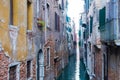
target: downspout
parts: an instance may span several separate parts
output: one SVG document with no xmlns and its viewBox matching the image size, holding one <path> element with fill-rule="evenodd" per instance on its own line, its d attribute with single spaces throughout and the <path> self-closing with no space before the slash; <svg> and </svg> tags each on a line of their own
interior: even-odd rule
<svg viewBox="0 0 120 80">
<path fill-rule="evenodd" d="M 45 5 L 45 43 L 46 41 L 46 37 L 47 31 L 46 30 L 47 24 L 46 26 L 47 22 L 47 1 L 45 0 L 44 7 Z"/>
</svg>

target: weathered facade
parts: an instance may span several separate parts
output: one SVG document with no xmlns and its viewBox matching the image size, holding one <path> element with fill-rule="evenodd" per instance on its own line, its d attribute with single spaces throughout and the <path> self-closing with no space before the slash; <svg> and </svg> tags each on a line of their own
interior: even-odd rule
<svg viewBox="0 0 120 80">
<path fill-rule="evenodd" d="M 76 53 L 76 37 L 75 24 L 73 19 L 71 19 L 67 14 L 66 18 L 67 24 L 66 22 L 66 26 L 67 40 L 68 45 L 67 48 L 68 46 L 69 56 L 70 56 Z"/>
<path fill-rule="evenodd" d="M 63 68 L 67 65 L 68 61 L 68 56 L 67 43 L 66 34 L 65 25 L 66 19 L 65 21 L 66 13 L 66 0 L 36 0 L 36 4 L 34 8 L 35 8 L 39 9 L 35 12 L 35 20 L 33 21 L 36 21 L 35 24 L 36 26 L 34 28 L 34 34 L 38 34 L 35 36 L 34 42 L 35 40 L 35 45 L 36 53 L 40 56 L 37 59 L 37 66 L 38 70 L 37 75 L 38 80 L 40 79 L 45 80 L 50 80 L 57 79 L 57 78 L 61 72 Z M 37 21 L 41 21 L 44 25 L 40 26 L 36 23 Z M 40 63 L 39 61 L 40 59 Z"/>
<path fill-rule="evenodd" d="M 0 16 L 0 66 L 0 80 L 28 80 L 53 80 L 57 78 L 61 72 L 63 68 L 67 65 L 68 61 L 68 47 L 67 49 L 68 44 L 67 41 L 66 28 L 65 26 L 66 22 L 67 4 L 66 6 L 67 1 L 65 0 L 6 0 L 1 0 L 0 3 L 0 11 L 1 9 Z"/>
<path fill-rule="evenodd" d="M 90 79 L 95 80 L 119 80 L 119 61 L 118 63 L 119 57 L 119 21 L 119 1 L 117 0 L 106 0 L 102 1 L 100 0 L 96 0 L 88 1 L 90 0 L 85 0 L 85 13 L 84 13 L 86 16 L 86 23 L 82 23 L 81 26 L 84 27 L 83 31 L 81 31 L 81 34 L 84 36 L 80 39 L 84 39 L 84 43 L 82 47 L 84 52 L 83 53 L 84 60 L 86 65 L 87 70 L 88 68 L 88 73 L 90 77 Z M 81 22 L 83 21 L 82 19 Z M 82 16 L 83 18 L 83 15 Z"/>
<path fill-rule="evenodd" d="M 33 44 L 33 38 L 32 34 L 33 30 L 32 31 L 33 23 L 33 4 L 34 4 L 32 0 L 6 0 L 1 0 L 0 3 L 0 11 L 1 9 L 0 16 L 0 37 L 0 65 L 1 69 L 0 74 L 0 79 L 3 80 L 22 80 L 31 79 L 35 80 L 36 78 L 36 61 Z"/>
</svg>

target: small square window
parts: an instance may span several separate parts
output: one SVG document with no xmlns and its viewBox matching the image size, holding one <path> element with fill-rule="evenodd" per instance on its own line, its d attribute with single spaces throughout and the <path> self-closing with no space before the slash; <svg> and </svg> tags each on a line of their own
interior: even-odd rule
<svg viewBox="0 0 120 80">
<path fill-rule="evenodd" d="M 16 74 L 17 65 L 10 67 L 9 74 L 9 80 L 16 80 L 17 75 Z"/>
</svg>

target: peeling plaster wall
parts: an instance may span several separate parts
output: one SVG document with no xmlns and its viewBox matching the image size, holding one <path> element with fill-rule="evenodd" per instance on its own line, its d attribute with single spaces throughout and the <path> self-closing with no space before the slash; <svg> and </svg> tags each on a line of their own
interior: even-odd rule
<svg viewBox="0 0 120 80">
<path fill-rule="evenodd" d="M 9 1 L 1 0 L 0 3 L 0 42 L 2 42 L 3 47 L 5 50 L 6 51 L 10 52 L 9 53 L 10 55 L 11 51 L 10 42 L 9 36 L 8 33 L 9 35 L 8 30 L 9 16 Z M 2 21 L 3 21 L 3 22 L 2 23 Z"/>
<path fill-rule="evenodd" d="M 24 60 L 26 59 L 28 54 L 27 41 L 26 33 L 28 25 L 27 24 L 27 0 L 12 0 L 14 1 L 13 5 L 17 7 L 12 8 L 14 9 L 14 13 L 15 13 L 13 16 L 13 25 L 17 26 L 19 28 L 16 44 L 15 44 L 16 46 L 16 60 Z M 0 41 L 2 44 L 5 51 L 6 52 L 8 52 L 8 56 L 9 54 L 12 58 L 12 43 L 10 41 L 9 26 L 10 18 L 9 20 L 10 16 L 9 14 L 10 12 L 10 0 L 1 0 L 0 3 L 0 11 L 1 9 L 0 14 Z M 32 30 L 33 22 L 32 24 L 33 16 L 29 16 L 31 17 L 29 18 L 31 22 L 30 24 L 30 28 L 28 29 Z M 30 15 L 34 14 L 33 13 L 28 14 Z M 30 6 L 33 6 L 33 2 L 32 5 Z M 31 11 L 32 12 L 32 8 Z"/>
</svg>

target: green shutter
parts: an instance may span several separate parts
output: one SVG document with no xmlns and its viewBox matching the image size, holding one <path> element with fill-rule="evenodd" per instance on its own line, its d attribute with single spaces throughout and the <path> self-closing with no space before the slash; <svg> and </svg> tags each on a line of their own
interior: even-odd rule
<svg viewBox="0 0 120 80">
<path fill-rule="evenodd" d="M 93 21 L 93 17 L 90 17 L 90 33 L 92 33 Z"/>
<path fill-rule="evenodd" d="M 86 36 L 88 39 L 89 33 L 89 26 L 87 26 L 86 31 Z"/>
<path fill-rule="evenodd" d="M 87 39 L 89 35 L 89 29 L 88 24 L 84 32 L 84 38 Z"/>
<path fill-rule="evenodd" d="M 79 30 L 79 37 L 81 37 L 81 30 Z"/>
<path fill-rule="evenodd" d="M 105 30 L 105 24 L 106 12 L 106 8 L 105 7 L 103 8 L 99 11 L 99 27 L 100 31 Z"/>
</svg>

